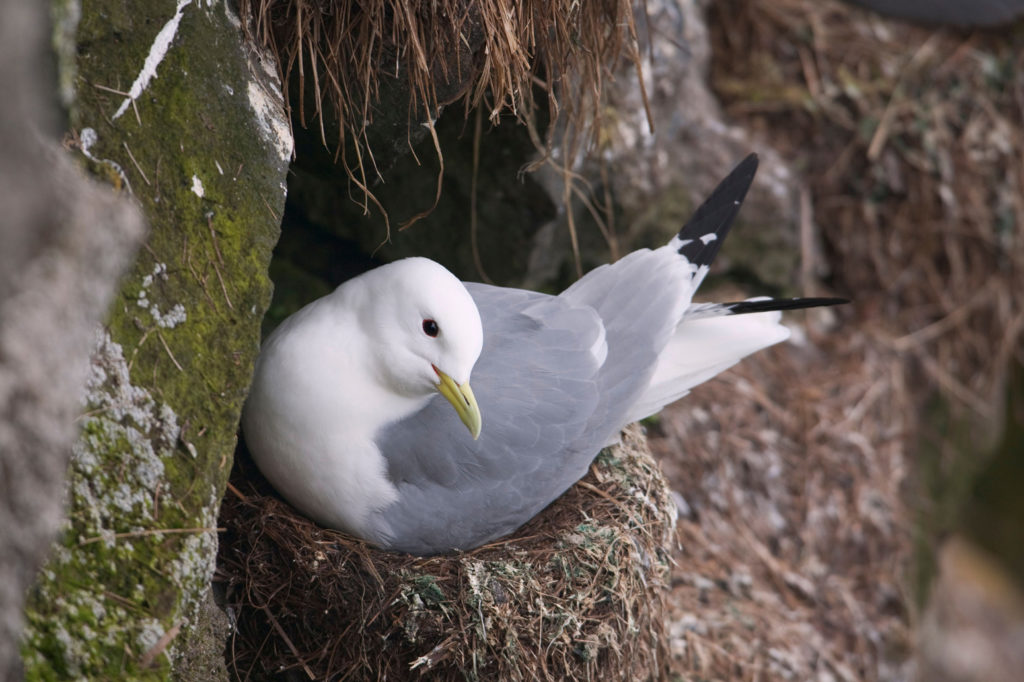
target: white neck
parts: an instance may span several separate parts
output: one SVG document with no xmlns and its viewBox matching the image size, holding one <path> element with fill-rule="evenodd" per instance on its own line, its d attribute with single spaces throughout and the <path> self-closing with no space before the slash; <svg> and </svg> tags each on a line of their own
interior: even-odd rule
<svg viewBox="0 0 1024 682">
<path fill-rule="evenodd" d="M 253 456 L 268 479 L 292 503 L 323 524 L 367 536 L 370 515 L 397 499 L 397 491 L 387 476 L 385 460 L 373 440 L 379 430 L 387 424 L 410 415 L 422 408 L 430 396 L 415 397 L 401 396 L 384 389 L 368 375 L 375 370 L 366 364 L 367 350 L 352 346 L 354 339 L 363 335 L 345 336 L 356 323 L 327 299 L 318 301 L 302 311 L 302 325 L 285 323 L 267 342 L 261 356 L 246 413 L 260 416 L 246 421 L 245 428 Z M 294 452 L 291 443 L 304 443 L 304 452 Z M 362 387 L 358 392 L 345 389 L 346 385 Z"/>
</svg>

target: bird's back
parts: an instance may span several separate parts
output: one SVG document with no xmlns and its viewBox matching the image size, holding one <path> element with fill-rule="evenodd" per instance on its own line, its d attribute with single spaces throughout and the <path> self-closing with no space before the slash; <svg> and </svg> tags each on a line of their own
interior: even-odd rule
<svg viewBox="0 0 1024 682">
<path fill-rule="evenodd" d="M 779 324 L 778 310 L 836 304 L 840 299 L 764 300 L 690 306 L 692 297 L 729 230 L 757 170 L 757 157 L 751 154 L 726 177 L 669 244 L 659 249 L 635 251 L 614 263 L 597 268 L 556 297 L 526 291 L 475 284 L 466 285 L 479 311 L 483 332 L 483 348 L 471 376 L 484 427 L 475 442 L 449 404 L 436 395 L 422 409 L 381 429 L 373 439 L 385 459 L 388 479 L 397 491 L 395 501 L 373 513 L 365 538 L 381 546 L 421 554 L 470 549 L 514 531 L 584 475 L 594 456 L 631 420 L 647 416 L 746 355 L 786 338 L 788 331 Z"/>
<path fill-rule="evenodd" d="M 420 555 L 474 547 L 514 531 L 581 478 L 600 449 L 612 442 L 627 421 L 631 405 L 648 385 L 658 356 L 670 336 L 688 297 L 665 254 L 644 250 L 590 274 L 578 286 L 557 297 L 478 284 L 466 285 L 481 311 L 485 343 L 471 379 L 485 421 L 481 436 L 474 442 L 445 401 L 435 398 L 420 412 L 383 430 L 377 441 L 387 461 L 389 477 L 399 490 L 398 501 L 378 513 L 378 543 Z"/>
</svg>

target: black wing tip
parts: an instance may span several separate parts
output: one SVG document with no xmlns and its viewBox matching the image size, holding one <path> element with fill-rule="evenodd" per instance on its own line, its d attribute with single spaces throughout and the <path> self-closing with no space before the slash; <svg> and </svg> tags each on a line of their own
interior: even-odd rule
<svg viewBox="0 0 1024 682">
<path fill-rule="evenodd" d="M 731 314 L 742 314 L 783 310 L 793 310 L 820 307 L 826 307 L 851 303 L 850 299 L 831 297 L 798 297 L 786 299 L 773 299 L 724 303 L 723 306 L 728 308 Z"/>
<path fill-rule="evenodd" d="M 709 265 L 717 254 L 731 225 L 739 211 L 758 169 L 759 159 L 757 153 L 751 153 L 735 166 L 732 170 L 716 187 L 704 202 L 696 209 L 691 217 L 678 233 L 678 238 L 686 243 L 678 248 L 678 253 L 697 266 Z"/>
<path fill-rule="evenodd" d="M 755 151 L 749 154 L 734 168 L 733 173 L 748 173 L 752 177 L 757 171 L 759 164 L 759 156 Z"/>
</svg>

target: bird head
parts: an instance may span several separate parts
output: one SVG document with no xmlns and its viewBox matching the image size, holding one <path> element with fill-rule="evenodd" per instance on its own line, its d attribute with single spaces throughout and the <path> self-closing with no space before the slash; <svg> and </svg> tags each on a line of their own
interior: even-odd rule
<svg viewBox="0 0 1024 682">
<path fill-rule="evenodd" d="M 363 293 L 363 314 L 360 322 L 369 333 L 380 377 L 394 392 L 411 397 L 426 397 L 438 391 L 449 401 L 475 439 L 481 431 L 481 414 L 469 382 L 472 370 L 481 352 L 483 337 L 480 315 L 472 298 L 461 281 L 439 264 L 424 258 L 407 258 L 379 267 L 361 278 L 366 287 Z"/>
</svg>

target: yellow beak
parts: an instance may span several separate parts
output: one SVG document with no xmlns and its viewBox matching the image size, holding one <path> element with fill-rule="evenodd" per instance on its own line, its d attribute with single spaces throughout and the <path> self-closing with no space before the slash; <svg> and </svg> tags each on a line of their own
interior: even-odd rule
<svg viewBox="0 0 1024 682">
<path fill-rule="evenodd" d="M 460 418 L 475 439 L 479 437 L 482 426 L 481 414 L 476 399 L 468 382 L 459 385 L 448 375 L 434 366 L 435 371 L 440 379 L 437 389 L 452 405 Z"/>
</svg>

